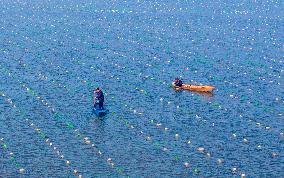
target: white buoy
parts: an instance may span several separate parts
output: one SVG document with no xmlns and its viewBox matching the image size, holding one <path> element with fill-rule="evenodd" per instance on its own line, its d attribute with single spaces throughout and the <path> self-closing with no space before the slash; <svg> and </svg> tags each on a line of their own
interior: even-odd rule
<svg viewBox="0 0 284 178">
<path fill-rule="evenodd" d="M 241 178 L 245 178 L 245 174 L 243 172 L 241 175 Z"/>
<path fill-rule="evenodd" d="M 220 164 L 224 163 L 223 162 L 223 160 L 221 159 L 217 159 L 217 163 Z"/>
<path fill-rule="evenodd" d="M 202 147 L 198 147 L 197 150 L 198 152 L 203 153 L 205 149 Z"/>
<path fill-rule="evenodd" d="M 70 161 L 67 160 L 66 163 L 66 165 L 70 166 L 68 165 L 70 165 Z"/>
<path fill-rule="evenodd" d="M 90 140 L 86 140 L 85 143 L 86 144 L 90 145 L 89 144 L 91 143 Z"/>
<path fill-rule="evenodd" d="M 20 168 L 19 171 L 22 175 L 25 171 L 23 168 Z"/>
<path fill-rule="evenodd" d="M 189 167 L 189 163 L 187 162 L 185 162 L 184 165 L 187 169 Z"/>
<path fill-rule="evenodd" d="M 235 168 L 232 168 L 232 173 L 234 173 L 234 175 L 237 171 L 237 168 L 233 167 Z"/>
<path fill-rule="evenodd" d="M 277 153 L 273 152 L 272 155 L 273 158 L 275 158 L 279 155 Z"/>
<path fill-rule="evenodd" d="M 248 141 L 245 137 L 243 140 L 244 145 L 245 144 L 249 143 L 248 142 Z"/>
<path fill-rule="evenodd" d="M 178 138 L 179 140 L 179 134 L 175 134 L 176 141 Z"/>
</svg>

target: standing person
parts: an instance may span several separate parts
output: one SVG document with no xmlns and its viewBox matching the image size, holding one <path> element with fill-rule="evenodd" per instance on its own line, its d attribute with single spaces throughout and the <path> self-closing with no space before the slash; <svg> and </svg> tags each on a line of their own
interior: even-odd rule
<svg viewBox="0 0 284 178">
<path fill-rule="evenodd" d="M 99 106 L 99 110 L 103 110 L 104 109 L 103 105 L 104 99 L 104 95 L 101 89 L 98 87 L 94 92 L 94 107 L 96 107 L 97 102 Z"/>
</svg>

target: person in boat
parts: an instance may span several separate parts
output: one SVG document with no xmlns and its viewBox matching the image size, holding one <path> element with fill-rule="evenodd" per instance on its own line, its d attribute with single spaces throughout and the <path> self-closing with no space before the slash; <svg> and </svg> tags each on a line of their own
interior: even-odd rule
<svg viewBox="0 0 284 178">
<path fill-rule="evenodd" d="M 174 81 L 175 86 L 178 87 L 182 87 L 183 83 L 179 78 L 176 78 Z"/>
<path fill-rule="evenodd" d="M 98 105 L 100 110 L 103 110 L 104 109 L 103 105 L 104 101 L 104 95 L 101 89 L 98 87 L 94 92 L 94 107 L 96 108 L 97 103 Z"/>
</svg>

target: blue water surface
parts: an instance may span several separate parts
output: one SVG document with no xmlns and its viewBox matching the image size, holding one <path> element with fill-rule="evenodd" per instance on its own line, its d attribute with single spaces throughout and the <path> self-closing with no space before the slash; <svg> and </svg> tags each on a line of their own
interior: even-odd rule
<svg viewBox="0 0 284 178">
<path fill-rule="evenodd" d="M 25 0 L 1 0 L 0 5 L 0 106 L 0 177 L 129 177 L 141 178 L 204 177 L 228 178 L 237 177 L 284 177 L 284 123 L 283 119 L 284 91 L 283 82 L 284 4 L 282 0 L 264 1 L 251 1 L 239 0 L 233 1 L 141 0 L 132 1 L 52 0 L 45 1 Z M 171 81 L 176 77 L 181 77 L 184 82 L 195 85 L 210 85 L 216 88 L 213 93 L 199 93 L 186 91 L 176 92 L 171 87 Z M 99 86 L 105 93 L 105 107 L 110 111 L 106 116 L 97 118 L 92 111 L 92 100 L 93 90 Z"/>
</svg>

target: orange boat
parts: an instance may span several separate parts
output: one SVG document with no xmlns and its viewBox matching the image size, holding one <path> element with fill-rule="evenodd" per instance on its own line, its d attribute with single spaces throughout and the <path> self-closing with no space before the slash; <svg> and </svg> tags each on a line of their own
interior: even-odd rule
<svg viewBox="0 0 284 178">
<path fill-rule="evenodd" d="M 212 86 L 196 86 L 192 85 L 184 84 L 180 87 L 176 87 L 173 81 L 172 85 L 175 90 L 187 90 L 191 91 L 206 92 L 211 92 L 216 88 Z"/>
</svg>

